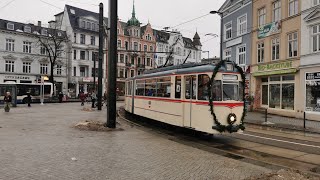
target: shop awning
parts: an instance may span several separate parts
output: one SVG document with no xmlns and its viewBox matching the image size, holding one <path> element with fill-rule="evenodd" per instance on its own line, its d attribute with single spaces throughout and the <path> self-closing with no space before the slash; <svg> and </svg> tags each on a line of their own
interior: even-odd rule
<svg viewBox="0 0 320 180">
<path fill-rule="evenodd" d="M 296 73 L 297 71 L 297 69 L 295 68 L 291 68 L 293 69 L 278 70 L 270 71 L 259 72 L 255 72 L 254 71 L 253 76 L 261 76 L 274 75 L 283 74 Z"/>
</svg>

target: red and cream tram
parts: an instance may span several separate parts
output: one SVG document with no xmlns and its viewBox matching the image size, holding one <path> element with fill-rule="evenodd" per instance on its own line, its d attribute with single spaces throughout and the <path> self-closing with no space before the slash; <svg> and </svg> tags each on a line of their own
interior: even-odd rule
<svg viewBox="0 0 320 180">
<path fill-rule="evenodd" d="M 138 76 L 126 80 L 126 87 L 125 110 L 130 113 L 149 118 L 158 121 L 177 126 L 194 129 L 194 130 L 211 134 L 226 132 L 236 132 L 240 130 L 244 130 L 243 119 L 245 115 L 244 98 L 244 77 L 242 69 L 232 62 L 226 61 L 221 61 L 218 65 L 212 65 L 186 64 L 177 66 L 173 66 L 155 69 Z"/>
</svg>

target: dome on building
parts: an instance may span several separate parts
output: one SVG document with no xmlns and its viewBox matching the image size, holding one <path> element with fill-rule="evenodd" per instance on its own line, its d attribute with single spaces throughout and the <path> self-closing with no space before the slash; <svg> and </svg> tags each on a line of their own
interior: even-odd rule
<svg viewBox="0 0 320 180">
<path fill-rule="evenodd" d="M 133 1 L 133 7 L 132 16 L 130 20 L 128 20 L 127 25 L 130 26 L 140 26 L 140 22 L 135 16 L 135 6 Z"/>
</svg>

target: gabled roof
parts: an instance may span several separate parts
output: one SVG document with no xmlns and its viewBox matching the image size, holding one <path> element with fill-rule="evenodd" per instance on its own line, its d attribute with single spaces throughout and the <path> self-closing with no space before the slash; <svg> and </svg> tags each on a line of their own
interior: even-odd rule
<svg viewBox="0 0 320 180">
<path fill-rule="evenodd" d="M 223 12 L 229 7 L 239 2 L 240 1 L 242 0 L 226 0 L 222 6 L 220 7 L 218 11 Z"/>
<path fill-rule="evenodd" d="M 60 33 L 59 36 L 64 37 L 66 37 L 66 32 L 64 31 L 59 30 L 50 28 L 43 27 L 37 26 L 33 24 L 22 23 L 18 22 L 1 19 L 0 20 L 0 29 L 10 31 L 14 31 L 22 33 L 32 34 L 36 35 L 40 35 L 42 29 L 46 29 L 49 35 L 50 34 L 56 34 L 57 37 L 58 35 L 58 33 Z M 14 24 L 14 30 L 8 30 L 7 28 L 7 24 L 10 23 Z M 31 28 L 31 33 L 24 32 L 25 28 L 27 26 Z"/>
<path fill-rule="evenodd" d="M 153 32 L 156 38 L 156 42 L 167 43 L 168 43 L 169 37 L 170 39 L 170 34 L 166 32 L 153 29 Z"/>
<path fill-rule="evenodd" d="M 315 9 L 303 19 L 306 21 L 311 21 L 312 20 L 320 17 L 320 8 L 317 8 Z"/>
<path fill-rule="evenodd" d="M 191 49 L 198 50 L 195 46 L 193 42 L 190 38 L 184 37 L 183 36 L 183 40 L 185 48 Z"/>
</svg>

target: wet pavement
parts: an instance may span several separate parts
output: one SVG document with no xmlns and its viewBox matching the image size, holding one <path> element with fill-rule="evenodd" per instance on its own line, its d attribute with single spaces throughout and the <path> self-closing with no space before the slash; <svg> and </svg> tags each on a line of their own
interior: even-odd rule
<svg viewBox="0 0 320 180">
<path fill-rule="evenodd" d="M 17 179 L 119 179 L 242 179 L 272 171 L 267 168 L 232 159 L 179 143 L 136 128 L 120 121 L 123 131 L 99 132 L 80 131 L 72 127 L 78 122 L 88 120 L 96 120 L 105 121 L 106 109 L 101 112 L 96 111 L 92 112 L 81 111 L 82 107 L 77 103 L 58 104 L 34 105 L 30 108 L 25 107 L 13 108 L 10 113 L 6 113 L 0 108 L 0 179 L 6 180 Z"/>
</svg>

